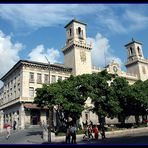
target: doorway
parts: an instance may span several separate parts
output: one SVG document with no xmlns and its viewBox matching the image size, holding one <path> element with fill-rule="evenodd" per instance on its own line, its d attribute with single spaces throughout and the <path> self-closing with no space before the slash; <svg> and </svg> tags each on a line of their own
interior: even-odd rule
<svg viewBox="0 0 148 148">
<path fill-rule="evenodd" d="M 40 121 L 40 110 L 36 109 L 32 109 L 30 114 L 31 118 L 31 124 L 33 125 L 37 125 Z"/>
</svg>

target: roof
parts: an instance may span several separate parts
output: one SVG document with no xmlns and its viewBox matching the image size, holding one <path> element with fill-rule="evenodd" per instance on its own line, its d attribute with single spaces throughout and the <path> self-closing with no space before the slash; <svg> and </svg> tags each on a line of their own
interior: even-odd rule
<svg viewBox="0 0 148 148">
<path fill-rule="evenodd" d="M 66 27 L 68 26 L 72 23 L 74 22 L 79 23 L 83 25 L 88 25 L 75 19 L 71 20 L 64 28 L 68 28 Z"/>
<path fill-rule="evenodd" d="M 131 44 L 137 43 L 141 45 L 142 45 L 142 43 L 138 41 L 136 41 L 132 39 L 132 42 L 129 43 L 124 46 L 126 47 Z"/>
<path fill-rule="evenodd" d="M 42 66 L 48 69 L 49 68 L 49 64 L 47 63 L 33 61 L 25 60 L 20 60 L 5 74 L 0 80 L 2 80 L 2 82 L 5 78 L 15 70 L 20 67 L 24 64 L 35 64 L 39 66 Z M 62 69 L 68 71 L 72 71 L 72 68 L 66 67 L 65 66 L 61 64 L 61 65 L 54 64 L 50 64 L 51 70 L 52 68 L 57 69 Z"/>
</svg>

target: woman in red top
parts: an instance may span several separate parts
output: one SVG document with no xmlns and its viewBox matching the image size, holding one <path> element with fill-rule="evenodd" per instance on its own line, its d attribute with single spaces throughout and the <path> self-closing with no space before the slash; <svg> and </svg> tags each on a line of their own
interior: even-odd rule
<svg viewBox="0 0 148 148">
<path fill-rule="evenodd" d="M 98 139 L 99 133 L 99 131 L 97 126 L 96 124 L 93 130 L 95 135 L 95 139 Z"/>
<path fill-rule="evenodd" d="M 7 140 L 10 136 L 10 132 L 12 127 L 10 124 L 4 124 L 4 128 L 6 128 L 7 133 L 6 138 Z"/>
</svg>

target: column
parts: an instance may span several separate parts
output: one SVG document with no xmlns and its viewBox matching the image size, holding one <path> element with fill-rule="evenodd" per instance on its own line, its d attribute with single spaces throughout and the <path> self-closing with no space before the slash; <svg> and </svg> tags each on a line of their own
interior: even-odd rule
<svg viewBox="0 0 148 148">
<path fill-rule="evenodd" d="M 22 104 L 20 108 L 20 114 L 19 115 L 20 119 L 19 117 L 20 121 L 20 128 L 23 129 L 25 128 L 25 110 L 23 104 Z"/>
<path fill-rule="evenodd" d="M 4 129 L 3 127 L 4 125 L 4 113 L 2 109 L 0 112 L 0 131 L 1 133 Z"/>
</svg>

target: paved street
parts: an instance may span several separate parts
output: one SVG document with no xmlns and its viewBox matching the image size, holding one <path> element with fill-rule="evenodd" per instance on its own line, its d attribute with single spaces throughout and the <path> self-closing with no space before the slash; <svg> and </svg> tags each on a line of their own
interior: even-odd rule
<svg viewBox="0 0 148 148">
<path fill-rule="evenodd" d="M 16 131 L 12 131 L 11 134 L 10 138 L 7 141 L 6 137 L 6 133 L 0 133 L 0 144 L 42 144 L 44 143 L 41 137 L 42 131 L 42 129 L 38 127 L 39 128 L 36 128 L 32 127 L 34 128 L 29 128 L 24 130 Z M 99 139 L 98 141 L 90 140 L 92 141 L 85 141 L 81 140 L 80 136 L 77 136 L 78 140 L 78 144 L 112 144 L 148 144 L 148 132 L 146 131 L 142 132 L 136 133 L 125 135 L 127 136 L 113 137 L 109 137 L 104 140 Z M 64 141 L 62 142 L 56 142 L 59 143 L 64 143 Z"/>
<path fill-rule="evenodd" d="M 144 133 L 140 133 L 126 136 L 121 137 L 107 138 L 105 140 L 101 140 L 101 139 L 97 141 L 92 141 L 94 140 L 87 142 L 89 141 L 84 141 L 86 142 L 82 141 L 78 143 L 82 144 L 86 143 L 84 144 L 102 144 L 100 145 L 105 144 L 148 144 L 148 132 L 146 133 L 145 131 Z"/>
<path fill-rule="evenodd" d="M 31 128 L 23 130 L 11 131 L 11 135 L 8 140 L 7 138 L 6 140 L 6 133 L 1 133 L 0 136 L 0 144 L 41 144 L 43 141 L 41 137 L 42 132 L 41 129 L 42 128 Z"/>
</svg>

